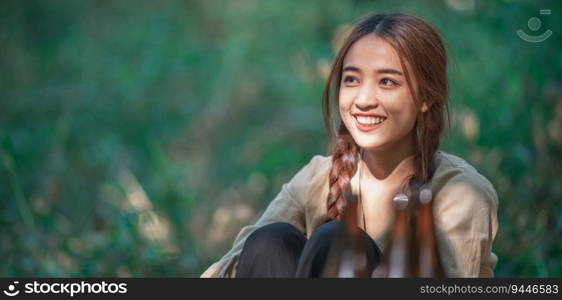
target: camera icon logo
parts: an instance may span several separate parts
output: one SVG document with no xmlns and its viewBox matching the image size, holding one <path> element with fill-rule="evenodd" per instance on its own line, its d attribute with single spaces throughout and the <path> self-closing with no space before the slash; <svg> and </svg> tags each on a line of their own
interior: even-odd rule
<svg viewBox="0 0 562 300">
<path fill-rule="evenodd" d="M 518 36 L 522 39 L 527 42 L 534 43 L 538 43 L 543 41 L 547 39 L 552 35 L 552 31 L 550 29 L 539 35 L 530 35 L 525 32 L 521 29 L 516 31 Z M 527 24 L 529 29 L 532 31 L 538 31 L 541 27 L 542 23 L 540 19 L 536 17 L 533 17 L 529 19 Z M 541 9 L 540 12 L 541 15 L 550 15 L 552 10 L 548 9 Z"/>
<path fill-rule="evenodd" d="M 18 295 L 20 291 L 15 289 L 15 285 L 19 283 L 19 281 L 14 281 L 14 283 L 9 285 L 7 291 L 5 290 L 3 290 L 4 294 L 8 296 L 14 296 Z"/>
</svg>

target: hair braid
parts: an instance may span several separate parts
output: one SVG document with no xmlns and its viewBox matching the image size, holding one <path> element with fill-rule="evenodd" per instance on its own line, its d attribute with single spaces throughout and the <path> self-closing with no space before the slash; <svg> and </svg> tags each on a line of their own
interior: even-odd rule
<svg viewBox="0 0 562 300">
<path fill-rule="evenodd" d="M 341 220 L 341 218 L 347 205 L 347 201 L 344 196 L 346 190 L 350 191 L 351 187 L 350 181 L 357 169 L 358 157 L 359 148 L 343 123 L 341 123 L 332 153 L 332 165 L 329 176 L 329 192 L 327 204 L 328 218 L 332 220 Z"/>
</svg>

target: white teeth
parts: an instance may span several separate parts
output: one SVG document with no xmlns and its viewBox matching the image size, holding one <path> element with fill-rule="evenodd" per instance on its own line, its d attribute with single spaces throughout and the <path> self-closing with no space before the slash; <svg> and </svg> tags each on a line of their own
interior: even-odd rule
<svg viewBox="0 0 562 300">
<path fill-rule="evenodd" d="M 370 125 L 377 124 L 382 122 L 387 118 L 377 117 L 373 117 L 359 116 L 355 116 L 355 117 L 360 124 L 366 125 Z"/>
</svg>

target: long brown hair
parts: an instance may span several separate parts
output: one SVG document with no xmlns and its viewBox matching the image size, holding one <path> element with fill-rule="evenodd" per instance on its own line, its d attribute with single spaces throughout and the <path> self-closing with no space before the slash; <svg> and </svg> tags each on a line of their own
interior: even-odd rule
<svg viewBox="0 0 562 300">
<path fill-rule="evenodd" d="M 445 115 L 448 111 L 446 106 L 448 97 L 447 76 L 446 72 L 447 62 L 446 52 L 441 37 L 429 23 L 416 17 L 398 13 L 372 14 L 362 19 L 355 25 L 339 50 L 324 89 L 322 100 L 324 121 L 328 136 L 330 147 L 329 151 L 332 156 L 332 164 L 329 176 L 329 193 L 327 199 L 328 219 L 333 220 L 340 220 L 347 204 L 343 192 L 351 188 L 350 181 L 357 170 L 359 148 L 343 122 L 339 119 L 339 127 L 334 141 L 331 111 L 338 109 L 339 95 L 343 61 L 348 51 L 354 43 L 362 37 L 371 34 L 381 38 L 391 45 L 399 55 L 407 82 L 418 110 L 418 114 L 414 128 L 416 149 L 414 165 L 414 174 L 409 180 L 410 186 L 423 184 L 431 179 L 435 168 L 433 157 L 439 147 L 440 139 L 445 123 Z M 423 101 L 429 109 L 425 112 L 420 111 Z"/>
</svg>

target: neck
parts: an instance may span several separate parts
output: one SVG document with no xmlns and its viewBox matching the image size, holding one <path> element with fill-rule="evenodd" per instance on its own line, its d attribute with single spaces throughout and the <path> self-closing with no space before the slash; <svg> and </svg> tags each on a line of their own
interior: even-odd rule
<svg viewBox="0 0 562 300">
<path fill-rule="evenodd" d="M 414 169 L 414 163 L 415 155 L 413 137 L 411 139 L 407 139 L 402 143 L 398 145 L 394 145 L 390 148 L 384 149 L 365 149 L 364 152 L 363 161 L 361 161 L 362 166 L 365 170 L 364 176 L 369 180 L 382 181 L 389 183 L 399 183 L 407 176 L 413 173 Z"/>
</svg>

